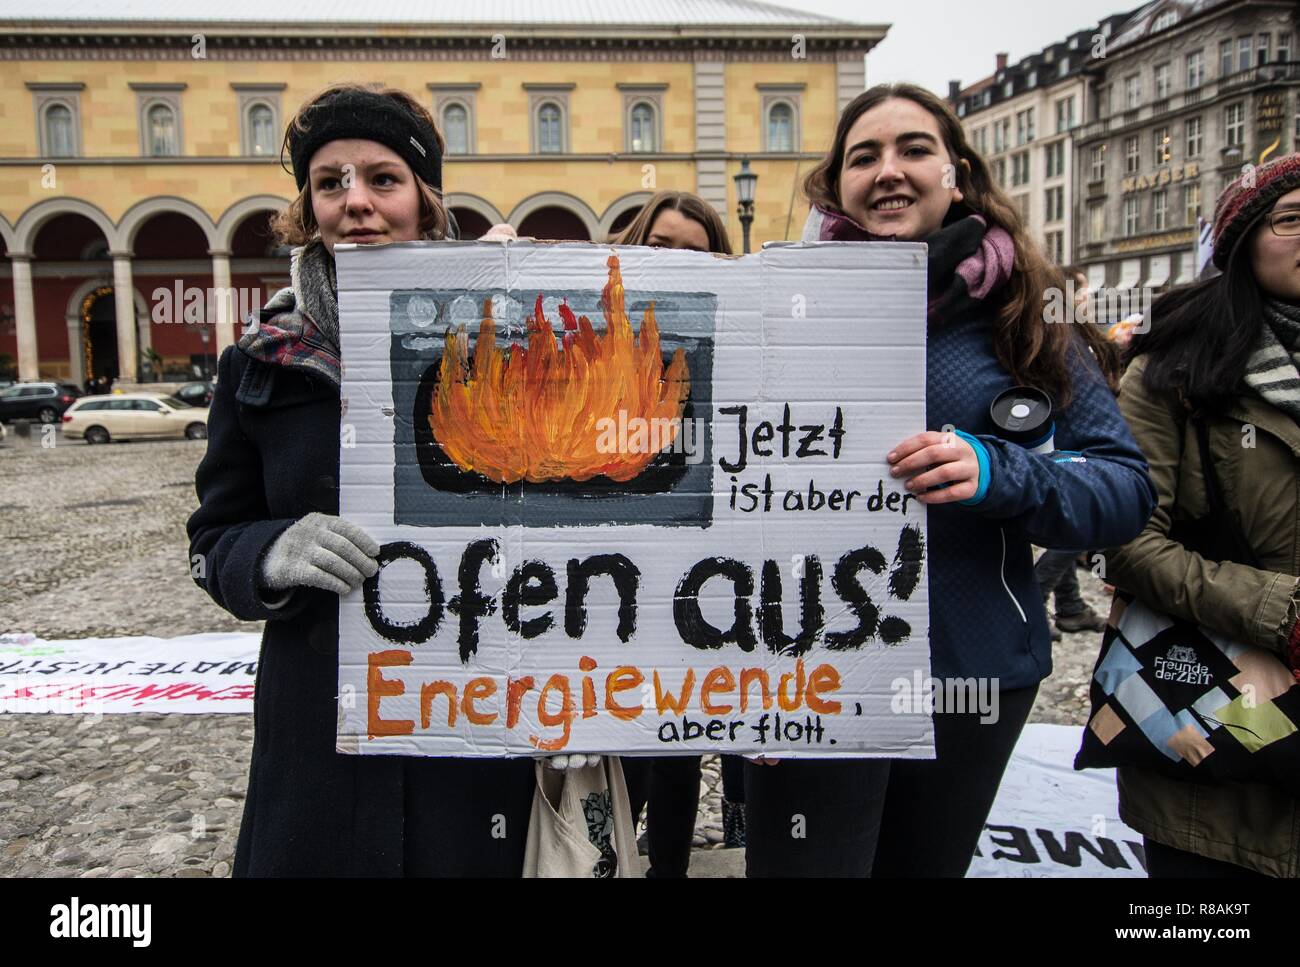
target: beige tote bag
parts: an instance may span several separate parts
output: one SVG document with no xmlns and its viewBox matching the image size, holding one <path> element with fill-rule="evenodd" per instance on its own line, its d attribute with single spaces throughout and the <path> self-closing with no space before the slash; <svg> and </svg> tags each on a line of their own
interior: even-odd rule
<svg viewBox="0 0 1300 967">
<path fill-rule="evenodd" d="M 529 825 L 523 875 L 527 878 L 637 878 L 640 870 L 628 796 L 619 758 L 605 755 L 598 765 L 560 771 L 548 768 L 540 758 L 535 765 L 536 785 Z"/>
</svg>

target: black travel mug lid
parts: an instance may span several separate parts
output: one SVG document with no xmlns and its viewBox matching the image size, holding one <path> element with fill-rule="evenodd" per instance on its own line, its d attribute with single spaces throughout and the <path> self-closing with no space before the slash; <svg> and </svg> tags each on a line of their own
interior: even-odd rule
<svg viewBox="0 0 1300 967">
<path fill-rule="evenodd" d="M 1001 437 L 1029 449 L 1039 446 L 1051 437 L 1054 429 L 1051 400 L 1047 394 L 1031 387 L 1015 386 L 999 394 L 990 405 L 990 416 Z"/>
</svg>

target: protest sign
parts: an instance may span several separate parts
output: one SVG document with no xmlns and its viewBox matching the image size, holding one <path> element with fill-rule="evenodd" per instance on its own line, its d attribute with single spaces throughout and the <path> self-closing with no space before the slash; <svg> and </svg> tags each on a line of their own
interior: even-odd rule
<svg viewBox="0 0 1300 967">
<path fill-rule="evenodd" d="M 899 702 L 899 687 L 929 674 L 925 507 L 889 475 L 885 457 L 892 445 L 925 428 L 926 247 L 916 244 L 800 243 L 738 258 L 651 248 L 513 241 L 506 243 L 429 242 L 336 249 L 344 378 L 339 512 L 367 529 L 383 545 L 380 573 L 340 603 L 338 750 L 349 753 L 490 756 L 586 751 L 657 755 L 718 751 L 793 756 L 932 757 L 932 725 L 924 701 Z"/>
</svg>

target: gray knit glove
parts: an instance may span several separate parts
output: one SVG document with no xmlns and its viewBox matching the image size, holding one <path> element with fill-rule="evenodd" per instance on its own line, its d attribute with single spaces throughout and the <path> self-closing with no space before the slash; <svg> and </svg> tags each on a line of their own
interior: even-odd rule
<svg viewBox="0 0 1300 967">
<path fill-rule="evenodd" d="M 341 517 L 314 512 L 293 523 L 272 543 L 263 560 L 259 576 L 262 588 L 271 591 L 283 590 L 301 586 L 318 588 L 344 595 L 378 572 L 379 544 L 359 526 Z"/>
</svg>

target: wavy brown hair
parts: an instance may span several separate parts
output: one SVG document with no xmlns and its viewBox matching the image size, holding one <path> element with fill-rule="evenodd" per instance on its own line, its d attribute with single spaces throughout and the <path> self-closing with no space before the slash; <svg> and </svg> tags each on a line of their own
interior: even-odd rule
<svg viewBox="0 0 1300 967">
<path fill-rule="evenodd" d="M 1051 395 L 1058 410 L 1066 408 L 1072 396 L 1069 353 L 1076 352 L 1086 358 L 1090 348 L 1112 390 L 1119 380 L 1114 353 L 1097 328 L 1091 325 L 1050 324 L 1045 317 L 1045 293 L 1065 291 L 1063 272 L 1049 262 L 1028 233 L 1009 197 L 994 183 L 986 163 L 966 139 L 959 120 L 947 103 L 921 86 L 909 84 L 879 84 L 863 92 L 847 105 L 840 116 L 831 150 L 804 179 L 804 191 L 810 203 L 845 216 L 839 200 L 839 183 L 849 131 L 862 114 L 888 99 L 903 98 L 918 104 L 935 118 L 957 175 L 957 188 L 962 192 L 965 206 L 1007 232 L 1013 240 L 1015 254 L 1012 276 L 1005 288 L 993 336 L 994 352 L 1001 366 L 1020 384 L 1034 387 Z"/>
<path fill-rule="evenodd" d="M 705 229 L 709 244 L 709 251 L 713 253 L 732 254 L 731 244 L 724 224 L 719 214 L 713 207 L 698 196 L 688 192 L 674 191 L 661 191 L 648 200 L 630 224 L 610 240 L 614 244 L 647 245 L 655 219 L 663 210 L 671 209 L 700 224 Z"/>
<path fill-rule="evenodd" d="M 280 159 L 283 168 L 291 137 L 304 135 L 310 127 L 306 120 L 309 109 L 323 99 L 344 91 L 364 91 L 394 100 L 406 110 L 422 118 L 434 132 L 439 156 L 445 155 L 445 141 L 430 112 L 412 96 L 404 91 L 379 84 L 363 84 L 346 82 L 329 86 L 314 95 L 302 104 L 287 126 L 281 148 Z M 319 235 L 319 229 L 313 212 L 309 180 L 286 209 L 271 216 L 270 227 L 279 245 L 304 245 Z M 418 193 L 421 239 L 441 239 L 447 237 L 448 216 L 439 191 L 426 183 L 412 172 Z"/>
</svg>

